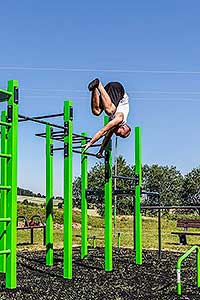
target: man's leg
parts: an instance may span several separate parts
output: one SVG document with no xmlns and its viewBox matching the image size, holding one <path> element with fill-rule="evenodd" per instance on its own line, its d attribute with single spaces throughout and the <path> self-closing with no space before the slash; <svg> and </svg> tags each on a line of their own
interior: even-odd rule
<svg viewBox="0 0 200 300">
<path fill-rule="evenodd" d="M 116 107 L 112 102 L 110 97 L 104 87 L 101 83 L 100 81 L 99 84 L 97 88 L 100 93 L 100 96 L 104 110 L 105 111 L 107 115 L 111 115 L 116 112 Z"/>
<path fill-rule="evenodd" d="M 89 83 L 88 88 L 92 93 L 91 104 L 93 114 L 98 115 L 100 115 L 103 109 L 105 111 L 107 115 L 112 115 L 116 110 L 116 106 L 113 104 L 109 95 L 97 77 L 96 79 L 95 79 Z"/>
<path fill-rule="evenodd" d="M 97 88 L 95 88 L 92 90 L 91 99 L 91 105 L 92 113 L 97 116 L 101 114 L 103 110 L 103 107 L 101 102 L 100 99 L 99 93 Z"/>
</svg>

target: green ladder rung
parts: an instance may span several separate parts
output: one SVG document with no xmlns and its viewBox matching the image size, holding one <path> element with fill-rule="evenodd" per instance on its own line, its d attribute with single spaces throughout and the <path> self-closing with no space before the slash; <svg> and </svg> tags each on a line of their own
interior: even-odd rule
<svg viewBox="0 0 200 300">
<path fill-rule="evenodd" d="M 3 102 L 8 100 L 12 95 L 12 93 L 5 90 L 0 89 L 0 102 Z"/>
<path fill-rule="evenodd" d="M 11 250 L 9 249 L 7 250 L 2 250 L 0 251 L 0 255 L 5 255 L 6 253 L 6 255 L 11 253 Z"/>
<path fill-rule="evenodd" d="M 4 126 L 8 126 L 11 127 L 12 125 L 12 123 L 4 122 L 5 121 L 0 121 L 0 125 Z"/>
<path fill-rule="evenodd" d="M 0 222 L 10 222 L 11 220 L 11 218 L 0 218 Z"/>
<path fill-rule="evenodd" d="M 12 157 L 11 154 L 6 154 L 0 153 L 0 157 L 5 158 L 11 158 Z"/>
<path fill-rule="evenodd" d="M 1 186 L 0 184 L 0 190 L 10 190 L 11 188 L 11 186 Z"/>
</svg>

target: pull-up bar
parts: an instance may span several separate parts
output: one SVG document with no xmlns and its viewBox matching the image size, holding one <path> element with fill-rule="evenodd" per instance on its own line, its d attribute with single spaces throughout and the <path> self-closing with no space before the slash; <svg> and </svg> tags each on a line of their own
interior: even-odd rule
<svg viewBox="0 0 200 300">
<path fill-rule="evenodd" d="M 102 145 L 100 144 L 94 144 L 89 147 L 91 148 L 95 147 L 99 147 Z M 73 146 L 73 149 L 76 149 L 83 148 L 81 145 L 79 146 Z"/>
<path fill-rule="evenodd" d="M 96 154 L 92 153 L 91 153 L 85 152 L 87 153 L 83 153 L 88 156 L 92 156 L 97 158 Z M 73 150 L 74 153 L 82 154 L 82 152 L 81 151 Z M 104 158 L 104 156 L 101 157 Z"/>
<path fill-rule="evenodd" d="M 135 202 L 134 203 L 134 235 L 136 259 L 136 264 L 141 265 L 142 263 L 142 226 L 141 203 L 141 199 L 142 191 L 141 187 L 142 183 L 142 174 L 141 151 L 141 128 L 136 126 L 135 131 L 135 177 L 121 176 L 112 176 L 112 161 L 111 144 L 108 144 L 105 153 L 105 179 L 104 190 L 93 190 L 87 189 L 87 185 L 82 184 L 82 193 L 81 191 L 83 205 L 82 218 L 87 219 L 85 206 L 86 206 L 87 197 L 91 196 L 95 196 L 99 197 L 104 195 L 105 199 L 105 271 L 112 271 L 112 195 L 120 196 L 129 195 L 134 198 Z M 134 181 L 135 187 L 131 189 L 121 190 L 116 189 L 112 190 L 112 178 L 116 178 L 129 180 Z M 86 234 L 87 230 L 86 221 L 82 222 L 84 227 L 83 231 L 82 242 L 82 257 L 87 256 L 87 241 Z M 83 154 L 81 161 L 81 163 L 83 170 L 81 174 L 82 181 L 86 181 L 87 177 L 87 173 L 84 168 L 85 158 Z M 148 192 L 144 191 L 144 194 L 156 194 L 154 193 Z"/>
<path fill-rule="evenodd" d="M 64 139 L 65 135 L 64 131 L 55 131 L 57 132 L 52 132 L 51 137 L 51 139 L 56 140 L 63 142 L 64 142 Z M 74 133 L 72 134 L 73 142 L 75 143 L 79 143 L 83 140 L 85 140 L 87 141 L 91 139 L 92 138 L 82 136 L 78 134 Z M 39 137 L 46 138 L 46 132 L 41 132 L 43 133 L 36 133 L 35 135 Z M 48 123 L 44 121 L 41 123 L 44 124 L 48 125 L 53 126 L 53 124 Z M 65 129 L 67 128 L 61 127 L 57 127 L 60 128 Z M 42 121 L 38 121 L 39 122 L 41 122 Z M 35 121 L 36 122 L 37 122 L 37 120 Z"/>
<path fill-rule="evenodd" d="M 159 196 L 160 194 L 158 192 L 150 191 L 141 190 L 141 194 L 147 195 L 148 196 L 152 195 Z"/>
<path fill-rule="evenodd" d="M 37 119 L 52 118 L 63 116 L 65 115 L 63 113 L 59 113 L 57 114 L 46 115 L 33 117 L 31 118 Z"/>
<path fill-rule="evenodd" d="M 53 151 L 57 151 L 64 150 L 64 147 L 60 147 L 56 148 L 53 148 Z M 88 156 L 93 156 L 97 158 L 96 155 L 97 154 L 87 152 L 87 153 L 84 154 Z M 72 152 L 80 154 L 82 154 L 82 152 L 81 151 L 73 150 L 72 151 Z M 73 147 L 72 149 L 74 149 Z"/>
<path fill-rule="evenodd" d="M 59 125 L 48 122 L 43 121 L 35 118 L 22 115 L 19 114 L 18 117 L 22 119 L 17 120 L 19 121 L 17 122 L 32 121 L 36 123 L 44 124 L 45 125 L 49 125 L 53 127 L 58 128 L 64 129 L 64 126 Z"/>
</svg>

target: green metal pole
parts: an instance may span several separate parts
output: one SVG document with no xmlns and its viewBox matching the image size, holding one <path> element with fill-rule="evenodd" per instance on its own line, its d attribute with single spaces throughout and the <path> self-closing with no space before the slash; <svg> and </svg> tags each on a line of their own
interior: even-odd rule
<svg viewBox="0 0 200 300">
<path fill-rule="evenodd" d="M 72 101 L 64 101 L 64 125 L 65 129 L 64 138 L 64 279 L 72 279 L 72 128 L 73 112 Z"/>
<path fill-rule="evenodd" d="M 0 222 L 0 250 L 5 250 L 6 248 L 6 228 L 7 224 L 4 222 Z M 6 218 L 6 206 L 7 192 L 4 190 L 1 191 L 0 208 L 0 218 Z M 7 160 L 2 158 L 1 161 L 1 185 L 3 186 L 7 186 Z M 5 126 L 1 126 L 1 153 L 7 153 L 7 131 Z M 5 255 L 0 255 L 0 273 L 5 273 L 6 271 L 6 259 Z M 6 111 L 2 111 L 1 116 L 1 121 L 6 122 Z"/>
<path fill-rule="evenodd" d="M 116 236 L 117 226 L 117 196 L 114 196 L 114 208 L 113 212 L 114 216 L 114 236 Z M 117 137 L 116 135 L 115 142 L 115 147 L 114 158 L 115 156 L 114 163 L 114 175 L 117 176 Z M 116 191 L 117 185 L 117 178 L 114 178 L 114 188 Z"/>
<path fill-rule="evenodd" d="M 197 285 L 199 289 L 200 286 L 200 251 L 198 246 L 197 251 Z"/>
<path fill-rule="evenodd" d="M 104 189 L 105 193 L 105 234 L 104 232 L 105 238 L 105 271 L 112 271 L 113 266 L 112 265 L 112 159 L 111 140 L 106 147 L 105 152 L 105 185 Z M 109 117 L 105 116 L 104 123 L 107 124 L 108 122 L 108 118 Z"/>
<path fill-rule="evenodd" d="M 141 128 L 136 126 L 135 131 L 135 173 L 137 180 L 137 182 L 135 188 L 135 214 L 134 218 L 135 220 L 134 222 L 135 226 L 134 230 L 135 234 L 135 246 L 136 262 L 137 266 L 142 264 L 142 225 L 141 204 L 141 194 L 142 174 L 142 153 L 141 132 Z"/>
<path fill-rule="evenodd" d="M 6 232 L 7 240 L 7 249 L 11 251 L 7 256 L 6 267 L 6 288 L 16 288 L 16 245 L 17 231 L 16 227 L 17 217 L 17 158 L 18 136 L 18 82 L 15 80 L 9 80 L 8 83 L 8 91 L 12 93 L 12 95 L 9 99 L 8 104 L 8 122 L 12 124 L 8 129 L 8 145 L 7 143 L 8 150 L 8 154 L 11 154 L 12 158 L 8 160 L 7 167 L 8 165 L 7 180 L 7 184 L 11 187 L 8 191 L 7 206 L 6 208 L 7 216 L 11 218 L 11 221 L 7 225 L 7 234 Z"/>
<path fill-rule="evenodd" d="M 88 225 L 87 206 L 86 192 L 87 186 L 87 174 L 88 162 L 87 155 L 86 155 L 82 153 L 81 157 L 81 259 L 83 259 L 87 257 L 88 255 Z M 83 138 L 81 142 L 82 147 L 83 146 L 88 142 L 85 141 L 87 140 Z M 87 136 L 87 133 L 82 133 L 82 136 L 85 137 Z M 84 148 L 82 148 L 82 152 L 83 152 Z"/>
<path fill-rule="evenodd" d="M 196 258 L 197 264 L 197 285 L 199 289 L 200 285 L 200 251 L 199 247 L 196 249 L 197 253 L 197 260 Z"/>
<path fill-rule="evenodd" d="M 180 296 L 182 292 L 181 283 L 181 270 L 179 269 L 177 269 L 177 295 L 179 295 Z"/>
<path fill-rule="evenodd" d="M 46 125 L 46 265 L 49 266 L 53 266 L 53 142 L 51 136 L 52 138 L 53 129 L 50 125 Z"/>
<path fill-rule="evenodd" d="M 199 248 L 198 246 L 194 246 L 191 248 L 184 254 L 178 259 L 176 268 L 177 270 L 177 292 L 178 296 L 181 296 L 182 292 L 181 281 L 181 265 L 184 260 L 193 252 L 196 251 L 197 259 L 196 257 L 197 265 L 197 286 L 200 287 L 200 282 L 199 265 L 200 261 L 199 260 Z"/>
</svg>

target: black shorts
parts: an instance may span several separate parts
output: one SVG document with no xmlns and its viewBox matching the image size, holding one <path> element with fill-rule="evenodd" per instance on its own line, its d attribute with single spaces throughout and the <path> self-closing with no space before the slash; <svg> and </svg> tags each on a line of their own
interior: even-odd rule
<svg viewBox="0 0 200 300">
<path fill-rule="evenodd" d="M 125 93 L 124 87 L 118 82 L 110 82 L 104 87 L 106 91 L 110 97 L 112 102 L 115 105 L 116 109 L 120 101 L 123 97 Z"/>
</svg>

